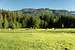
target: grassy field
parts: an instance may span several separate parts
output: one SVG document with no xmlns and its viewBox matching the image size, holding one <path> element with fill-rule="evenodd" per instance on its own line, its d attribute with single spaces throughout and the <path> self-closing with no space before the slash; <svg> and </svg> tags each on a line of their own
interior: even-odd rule
<svg viewBox="0 0 75 50">
<path fill-rule="evenodd" d="M 0 50 L 75 50 L 75 29 L 17 29 L 11 30 L 5 29 L 1 29 L 0 32 Z"/>
</svg>

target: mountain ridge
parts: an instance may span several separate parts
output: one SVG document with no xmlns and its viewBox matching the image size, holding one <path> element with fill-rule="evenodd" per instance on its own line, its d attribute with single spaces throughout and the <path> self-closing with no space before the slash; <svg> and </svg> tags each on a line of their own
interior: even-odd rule
<svg viewBox="0 0 75 50">
<path fill-rule="evenodd" d="M 32 8 L 22 8 L 24 9 L 16 10 L 8 10 L 0 9 L 0 11 L 12 11 L 21 12 L 32 15 L 33 14 L 38 15 L 36 14 L 45 13 L 51 13 L 55 15 L 62 15 L 71 16 L 75 16 L 75 11 L 64 10 L 62 9 L 60 10 L 59 8 L 59 10 L 47 8 L 36 8 L 38 9 Z"/>
</svg>

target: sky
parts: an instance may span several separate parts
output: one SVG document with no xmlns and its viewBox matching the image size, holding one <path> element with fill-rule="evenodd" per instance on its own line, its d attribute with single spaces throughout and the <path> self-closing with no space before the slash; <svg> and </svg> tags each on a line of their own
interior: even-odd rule
<svg viewBox="0 0 75 50">
<path fill-rule="evenodd" d="M 0 9 L 3 9 L 1 8 L 5 9 L 14 10 L 26 8 L 44 8 L 57 9 L 63 9 L 73 11 L 75 11 L 75 0 L 0 0 Z"/>
</svg>

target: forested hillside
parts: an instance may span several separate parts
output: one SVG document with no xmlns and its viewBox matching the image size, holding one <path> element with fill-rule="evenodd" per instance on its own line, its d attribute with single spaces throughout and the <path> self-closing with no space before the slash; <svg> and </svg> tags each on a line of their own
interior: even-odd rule
<svg viewBox="0 0 75 50">
<path fill-rule="evenodd" d="M 1 9 L 0 12 L 0 28 L 10 28 L 14 29 L 15 28 L 75 28 L 75 12 L 74 11 L 62 10 L 55 10 L 47 8 L 34 9 L 30 8 L 27 8 L 25 9 L 13 11 L 5 10 Z"/>
</svg>

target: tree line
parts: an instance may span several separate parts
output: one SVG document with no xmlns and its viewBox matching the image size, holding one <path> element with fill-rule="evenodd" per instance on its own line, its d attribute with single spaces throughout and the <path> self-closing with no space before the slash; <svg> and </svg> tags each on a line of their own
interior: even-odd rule
<svg viewBox="0 0 75 50">
<path fill-rule="evenodd" d="M 68 16 L 64 15 L 56 15 L 49 11 L 46 11 L 44 10 L 38 13 L 36 11 L 35 14 L 31 12 L 25 13 L 27 12 L 19 11 L 10 11 L 0 10 L 0 28 L 6 28 L 4 29 L 10 28 L 14 29 L 15 28 L 75 28 L 75 16 L 70 16 L 66 15 Z M 33 10 L 33 12 L 34 12 L 34 11 Z M 29 13 L 29 14 L 28 15 L 28 13 Z M 30 15 L 31 14 L 33 15 Z M 39 14 L 39 15 L 38 16 L 38 14 Z"/>
</svg>

